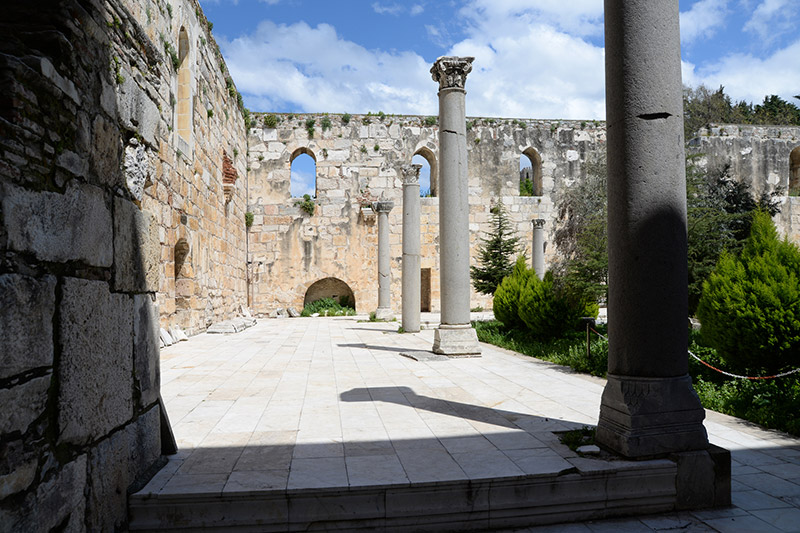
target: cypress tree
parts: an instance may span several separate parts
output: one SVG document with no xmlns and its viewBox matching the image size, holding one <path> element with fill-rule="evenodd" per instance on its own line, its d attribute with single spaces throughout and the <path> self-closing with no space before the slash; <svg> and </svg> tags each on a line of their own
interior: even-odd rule
<svg viewBox="0 0 800 533">
<path fill-rule="evenodd" d="M 478 266 L 470 266 L 472 282 L 475 290 L 483 294 L 494 294 L 503 279 L 512 273 L 514 265 L 513 259 L 519 248 L 519 238 L 515 236 L 506 211 L 502 203 L 498 202 L 490 208 L 492 229 L 485 238 L 481 238 L 481 245 L 479 249 Z"/>
</svg>

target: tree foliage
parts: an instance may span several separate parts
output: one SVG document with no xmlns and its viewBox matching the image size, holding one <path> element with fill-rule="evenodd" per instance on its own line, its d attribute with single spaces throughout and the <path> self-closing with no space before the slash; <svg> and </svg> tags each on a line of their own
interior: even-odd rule
<svg viewBox="0 0 800 533">
<path fill-rule="evenodd" d="M 516 261 L 511 274 L 502 280 L 494 294 L 493 305 L 493 311 L 496 319 L 503 323 L 508 329 L 523 329 L 524 323 L 519 315 L 519 307 L 520 293 L 523 287 L 527 285 L 531 277 L 536 277 L 535 272 L 531 269 L 527 267 L 525 256 L 519 256 Z"/>
<path fill-rule="evenodd" d="M 558 278 L 576 291 L 595 301 L 605 301 L 607 297 L 608 271 L 607 236 L 607 194 L 606 190 L 607 176 L 605 161 L 588 163 L 586 178 L 564 190 L 556 205 L 558 218 L 555 233 L 555 243 L 559 252 L 559 258 L 553 268 Z"/>
<path fill-rule="evenodd" d="M 743 372 L 776 372 L 800 365 L 800 248 L 786 240 L 780 240 L 770 215 L 759 210 L 753 217 L 750 234 L 739 256 L 724 251 L 714 270 L 703 285 L 703 293 L 696 312 L 702 324 L 701 334 L 731 367 Z"/>
<path fill-rule="evenodd" d="M 753 214 L 759 208 L 773 216 L 779 212 L 779 205 L 776 197 L 783 193 L 779 189 L 768 195 L 764 194 L 756 201 L 749 186 L 733 179 L 730 175 L 730 165 L 705 172 L 695 164 L 695 157 L 690 157 L 687 161 L 688 269 L 689 309 L 690 315 L 695 312 L 702 290 L 703 284 L 717 263 L 723 251 L 728 251 L 735 255 L 740 251 L 749 235 Z"/>
<path fill-rule="evenodd" d="M 532 334 L 539 338 L 546 339 L 556 338 L 576 329 L 581 317 L 587 316 L 596 317 L 598 312 L 597 302 L 588 300 L 585 294 L 572 291 L 569 287 L 557 282 L 552 271 L 548 271 L 541 280 L 536 276 L 529 277 L 527 282 L 520 290 L 518 313 L 520 318 L 529 329 Z"/>
<path fill-rule="evenodd" d="M 800 125 L 800 108 L 776 95 L 765 96 L 762 103 L 754 105 L 743 100 L 734 103 L 729 95 L 725 94 L 723 85 L 713 91 L 701 84 L 698 88 L 684 87 L 683 96 L 685 136 L 687 141 L 695 136 L 698 130 L 712 123 L 751 124 Z"/>
<path fill-rule="evenodd" d="M 513 258 L 517 253 L 519 248 L 519 238 L 515 234 L 505 208 L 501 202 L 497 202 L 490 208 L 492 229 L 481 241 L 478 251 L 478 266 L 471 266 L 470 270 L 474 288 L 482 294 L 494 294 L 503 279 L 511 274 L 514 267 Z"/>
</svg>

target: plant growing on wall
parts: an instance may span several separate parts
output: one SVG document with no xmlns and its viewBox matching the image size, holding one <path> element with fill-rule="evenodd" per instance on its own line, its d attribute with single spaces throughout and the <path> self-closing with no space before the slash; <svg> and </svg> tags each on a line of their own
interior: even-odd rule
<svg viewBox="0 0 800 533">
<path fill-rule="evenodd" d="M 254 220 L 254 214 L 249 211 L 245 213 L 245 222 L 246 228 L 248 228 L 252 227 Z"/>
<path fill-rule="evenodd" d="M 426 126 L 432 126 L 436 124 L 438 120 L 437 117 L 433 116 L 427 116 L 424 121 Z"/>
<path fill-rule="evenodd" d="M 272 114 L 264 116 L 264 127 L 272 129 L 276 128 L 278 123 L 276 115 Z"/>
<path fill-rule="evenodd" d="M 313 118 L 308 118 L 305 122 L 305 127 L 307 131 L 309 138 L 313 138 L 314 134 L 315 119 Z"/>
<path fill-rule="evenodd" d="M 345 125 L 349 124 L 349 123 L 351 119 L 351 115 L 348 113 L 344 113 L 341 117 L 342 123 Z"/>
<path fill-rule="evenodd" d="M 332 124 L 330 119 L 326 114 L 321 120 L 321 126 L 323 131 L 325 131 L 331 128 Z"/>
<path fill-rule="evenodd" d="M 294 205 L 299 208 L 310 216 L 313 216 L 315 213 L 316 205 L 314 201 L 309 194 L 304 194 L 302 200 L 295 201 Z"/>
</svg>

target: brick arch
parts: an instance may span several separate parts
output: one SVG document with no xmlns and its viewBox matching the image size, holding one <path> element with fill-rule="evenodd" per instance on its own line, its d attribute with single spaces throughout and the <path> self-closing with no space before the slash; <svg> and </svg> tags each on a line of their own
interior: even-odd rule
<svg viewBox="0 0 800 533">
<path fill-rule="evenodd" d="M 532 147 L 528 147 L 522 152 L 521 157 L 527 157 L 531 164 L 531 170 L 528 172 L 524 169 L 520 171 L 520 183 L 525 178 L 530 179 L 533 183 L 533 196 L 543 196 L 542 159 L 538 151 Z"/>
<path fill-rule="evenodd" d="M 418 155 L 424 158 L 428 163 L 430 167 L 430 190 L 431 196 L 438 196 L 438 167 L 436 155 L 431 149 L 426 146 L 422 146 L 415 151 L 412 157 Z"/>
<path fill-rule="evenodd" d="M 304 298 L 304 307 L 310 303 L 328 297 L 336 299 L 342 305 L 346 305 L 356 309 L 356 305 L 354 293 L 348 284 L 340 279 L 333 277 L 327 277 L 316 281 L 310 285 L 306 291 Z"/>
<path fill-rule="evenodd" d="M 793 148 L 790 154 L 790 168 L 788 192 L 791 195 L 800 195 L 800 146 Z"/>
</svg>

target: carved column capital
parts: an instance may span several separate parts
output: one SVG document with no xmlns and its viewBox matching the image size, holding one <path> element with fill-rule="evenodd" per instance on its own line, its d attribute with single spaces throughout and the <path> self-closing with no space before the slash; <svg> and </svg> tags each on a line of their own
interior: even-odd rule
<svg viewBox="0 0 800 533">
<path fill-rule="evenodd" d="M 545 219 L 532 219 L 532 224 L 535 229 L 544 228 L 545 223 Z"/>
<path fill-rule="evenodd" d="M 438 58 L 434 63 L 430 71 L 432 75 L 433 80 L 439 83 L 440 90 L 444 89 L 455 88 L 464 89 L 467 74 L 471 73 L 474 57 L 464 57 L 444 56 Z"/>
<path fill-rule="evenodd" d="M 417 184 L 419 181 L 419 175 L 422 164 L 408 164 L 407 165 L 403 165 L 401 169 L 403 177 L 403 184 Z"/>
<path fill-rule="evenodd" d="M 372 203 L 372 209 L 377 213 L 389 213 L 394 206 L 394 202 L 386 200 L 380 200 Z"/>
</svg>

